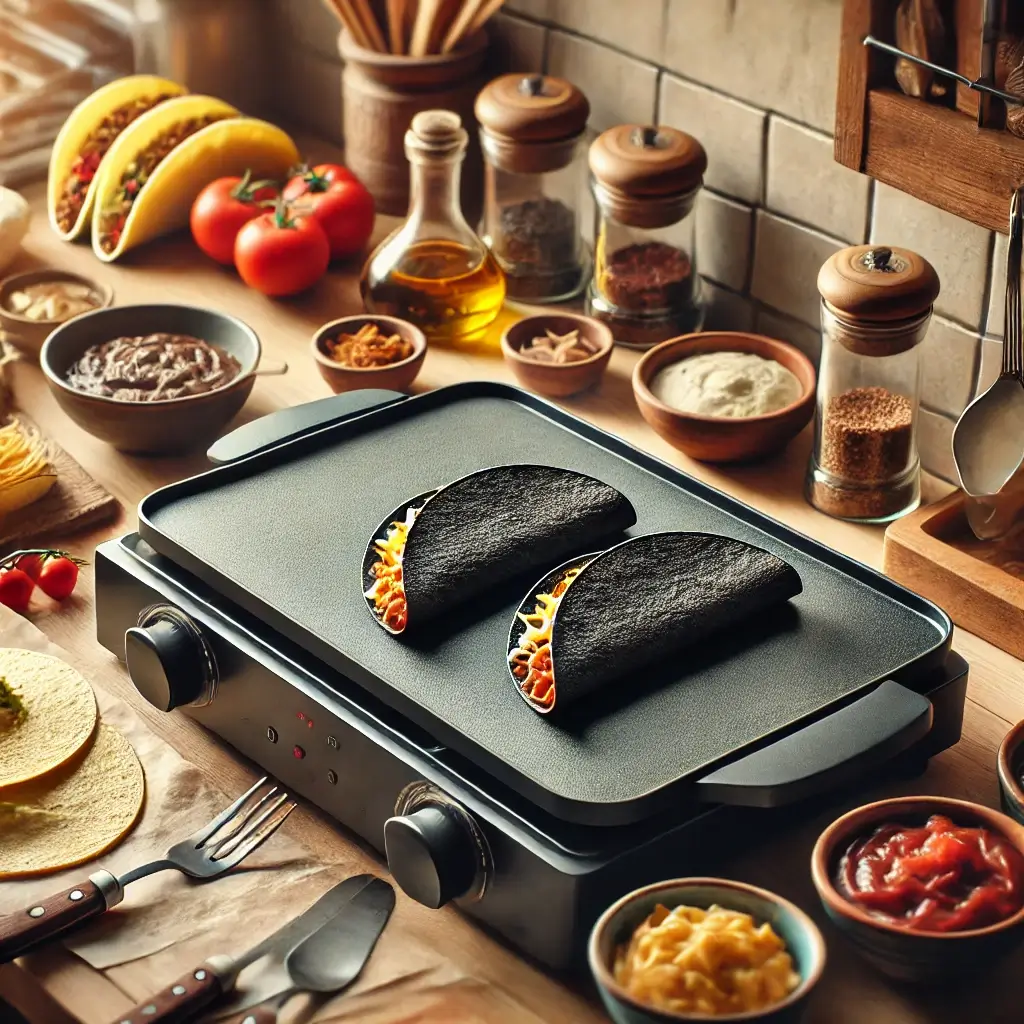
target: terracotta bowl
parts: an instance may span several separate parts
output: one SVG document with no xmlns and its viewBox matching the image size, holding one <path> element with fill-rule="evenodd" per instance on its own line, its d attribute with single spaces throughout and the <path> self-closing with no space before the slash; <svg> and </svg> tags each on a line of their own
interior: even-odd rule
<svg viewBox="0 0 1024 1024">
<path fill-rule="evenodd" d="M 1021 777 L 1024 772 L 1024 720 L 1015 726 L 1004 738 L 999 748 L 997 764 L 1002 806 L 1005 812 L 1019 822 L 1024 824 L 1024 788 L 1021 784 Z"/>
<path fill-rule="evenodd" d="M 169 305 L 117 306 L 86 313 L 62 325 L 49 336 L 42 349 L 39 361 L 49 386 L 63 410 L 82 428 L 122 451 L 138 454 L 172 454 L 208 446 L 243 406 L 253 387 L 262 349 L 257 335 L 243 322 L 226 314 L 197 307 Z M 66 382 L 67 371 L 91 346 L 117 338 L 141 336 L 161 332 L 190 335 L 225 349 L 241 363 L 241 373 L 225 387 L 203 394 L 152 402 L 132 402 L 84 393 Z"/>
<path fill-rule="evenodd" d="M 407 321 L 393 317 L 362 314 L 332 321 L 319 329 L 312 339 L 312 353 L 321 376 L 336 393 L 368 388 L 401 391 L 407 390 L 421 371 L 427 349 L 426 338 L 421 330 Z M 330 357 L 325 342 L 343 333 L 354 334 L 366 324 L 375 324 L 381 332 L 389 334 L 396 333 L 413 344 L 413 354 L 406 359 L 383 367 L 355 368 L 342 366 Z"/>
<path fill-rule="evenodd" d="M 6 305 L 11 294 L 31 285 L 59 281 L 84 285 L 92 291 L 98 303 L 98 310 L 113 305 L 114 295 L 110 287 L 80 275 L 52 268 L 42 268 L 35 270 L 13 275 L 0 282 L 0 326 L 13 346 L 26 355 L 38 358 L 43 344 L 50 333 L 66 321 L 42 321 L 30 320 L 9 310 Z"/>
<path fill-rule="evenodd" d="M 613 337 L 609 328 L 593 318 L 569 313 L 551 313 L 526 317 L 509 327 L 501 337 L 502 354 L 518 380 L 525 388 L 549 397 L 565 397 L 579 393 L 597 384 L 607 368 L 613 348 Z M 520 355 L 520 349 L 536 337 L 544 335 L 547 329 L 562 336 L 576 329 L 594 352 L 591 358 L 577 362 L 562 364 L 541 363 Z"/>
<path fill-rule="evenodd" d="M 796 348 L 784 342 L 755 334 L 726 332 L 708 332 L 689 335 L 663 342 L 646 353 L 635 366 L 633 376 L 634 395 L 642 416 L 658 434 L 676 448 L 697 460 L 720 463 L 748 461 L 763 457 L 782 448 L 806 426 L 813 416 L 815 405 L 816 373 L 811 361 Z M 661 369 L 684 358 L 714 351 L 748 352 L 776 361 L 793 373 L 801 385 L 801 395 L 794 403 L 775 412 L 744 418 L 707 417 L 678 411 L 659 401 L 650 390 L 650 382 Z"/>
<path fill-rule="evenodd" d="M 868 961 L 885 975 L 904 981 L 950 983 L 992 964 L 1024 938 L 1024 909 L 1003 921 L 983 928 L 947 933 L 911 932 L 879 920 L 850 902 L 836 887 L 833 880 L 840 858 L 851 842 L 887 822 L 922 824 L 933 814 L 943 814 L 958 824 L 983 826 L 1005 837 L 1024 855 L 1024 828 L 997 811 L 970 802 L 938 797 L 904 797 L 875 802 L 853 810 L 839 818 L 822 833 L 813 850 L 811 864 L 813 881 L 828 917 Z"/>
<path fill-rule="evenodd" d="M 768 1022 L 775 1024 L 792 1024 L 800 1019 L 810 993 L 821 977 L 826 963 L 826 947 L 820 932 L 812 920 L 794 904 L 768 891 L 735 881 L 712 878 L 685 878 L 662 882 L 636 890 L 612 905 L 598 920 L 591 933 L 588 948 L 588 962 L 606 1009 L 615 1024 L 676 1024 L 683 1021 Z M 615 952 L 660 902 L 670 909 L 682 904 L 705 908 L 713 904 L 750 914 L 757 923 L 768 922 L 785 942 L 801 980 L 799 986 L 782 1002 L 760 1011 L 722 1015 L 684 1014 L 657 1010 L 633 999 L 614 979 L 612 971 Z"/>
</svg>

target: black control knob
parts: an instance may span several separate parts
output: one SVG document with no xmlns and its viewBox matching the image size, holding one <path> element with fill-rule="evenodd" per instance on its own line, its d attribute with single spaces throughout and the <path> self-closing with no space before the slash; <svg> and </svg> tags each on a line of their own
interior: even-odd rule
<svg viewBox="0 0 1024 1024">
<path fill-rule="evenodd" d="M 473 836 L 450 809 L 441 806 L 427 805 L 407 815 L 390 818 L 385 825 L 385 847 L 389 870 L 405 893 L 427 907 L 437 909 L 454 899 L 464 895 L 472 889 L 477 876 L 478 858 Z"/>
<path fill-rule="evenodd" d="M 211 656 L 198 628 L 185 613 L 169 608 L 154 612 L 144 618 L 139 626 L 129 628 L 125 635 L 125 659 L 129 675 L 136 688 L 154 707 L 166 712 L 180 706 L 197 702 L 208 692 L 211 682 Z"/>
</svg>

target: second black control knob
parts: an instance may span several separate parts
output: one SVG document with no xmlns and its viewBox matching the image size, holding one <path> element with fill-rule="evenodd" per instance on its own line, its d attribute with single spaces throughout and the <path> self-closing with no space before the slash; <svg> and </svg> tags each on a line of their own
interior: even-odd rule
<svg viewBox="0 0 1024 1024">
<path fill-rule="evenodd" d="M 170 609 L 152 614 L 138 626 L 129 628 L 125 635 L 125 659 L 129 675 L 138 691 L 154 706 L 162 711 L 169 711 L 177 707 L 195 702 L 203 696 L 209 686 L 211 670 L 209 653 L 198 629 L 184 613 Z"/>
<path fill-rule="evenodd" d="M 454 899 L 464 895 L 472 889 L 477 875 L 478 859 L 473 837 L 449 810 L 441 806 L 427 805 L 409 814 L 391 818 L 385 823 L 385 847 L 389 870 L 406 894 L 429 908 L 437 909 Z"/>
</svg>

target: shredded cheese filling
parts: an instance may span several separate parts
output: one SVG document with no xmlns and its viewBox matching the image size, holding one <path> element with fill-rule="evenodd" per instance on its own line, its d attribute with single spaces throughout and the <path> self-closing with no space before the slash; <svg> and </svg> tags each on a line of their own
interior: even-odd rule
<svg viewBox="0 0 1024 1024">
<path fill-rule="evenodd" d="M 550 593 L 536 594 L 537 604 L 531 614 L 518 613 L 518 617 L 526 626 L 515 649 L 509 654 L 509 662 L 512 673 L 529 702 L 540 709 L 548 710 L 554 706 L 556 693 L 551 650 L 551 643 L 554 617 L 561 600 L 571 583 L 585 567 L 585 564 L 570 569 L 563 574 Z"/>
<path fill-rule="evenodd" d="M 371 567 L 371 572 L 375 579 L 371 587 L 364 592 L 366 599 L 373 602 L 374 613 L 383 624 L 395 632 L 402 632 L 406 627 L 408 618 L 403 579 L 403 556 L 410 529 L 423 506 L 408 508 L 404 521 L 391 523 L 384 538 L 375 541 L 374 548 L 378 558 Z"/>
</svg>

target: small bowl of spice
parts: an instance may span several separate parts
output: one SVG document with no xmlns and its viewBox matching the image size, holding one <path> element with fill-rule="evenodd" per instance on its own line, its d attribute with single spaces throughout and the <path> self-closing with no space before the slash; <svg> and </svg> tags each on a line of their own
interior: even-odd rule
<svg viewBox="0 0 1024 1024">
<path fill-rule="evenodd" d="M 637 363 L 633 375 L 634 395 L 642 416 L 657 433 L 677 449 L 698 460 L 721 463 L 747 461 L 763 457 L 781 449 L 809 423 L 814 413 L 816 378 L 814 367 L 805 355 L 787 343 L 759 335 L 735 332 L 707 332 L 669 340 L 648 351 Z"/>
<path fill-rule="evenodd" d="M 553 313 L 527 317 L 508 327 L 501 339 L 502 352 L 519 382 L 525 387 L 545 396 L 559 398 L 576 394 L 596 385 L 603 375 L 611 356 L 613 345 L 612 333 L 605 325 L 589 317 L 566 313 Z"/>
<path fill-rule="evenodd" d="M 1004 738 L 998 750 L 997 766 L 1002 806 L 1005 812 L 1017 821 L 1024 825 L 1024 721 L 1020 721 Z"/>
<path fill-rule="evenodd" d="M 426 338 L 421 330 L 407 321 L 389 316 L 361 315 L 336 320 L 324 325 L 313 337 L 312 350 L 319 372 L 335 393 L 368 388 L 403 391 L 411 385 L 421 370 L 427 350 Z"/>
<path fill-rule="evenodd" d="M 79 275 L 54 269 L 44 268 L 11 276 L 0 282 L 0 325 L 11 344 L 24 353 L 37 357 L 47 336 L 60 325 L 84 313 L 110 306 L 113 301 L 113 291 L 108 287 Z"/>
</svg>

